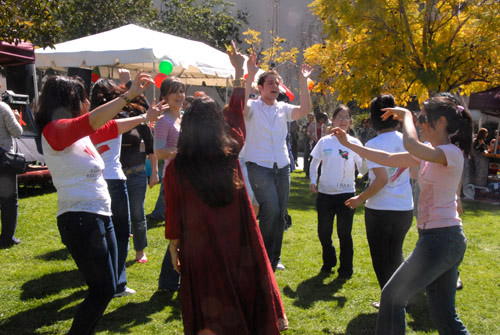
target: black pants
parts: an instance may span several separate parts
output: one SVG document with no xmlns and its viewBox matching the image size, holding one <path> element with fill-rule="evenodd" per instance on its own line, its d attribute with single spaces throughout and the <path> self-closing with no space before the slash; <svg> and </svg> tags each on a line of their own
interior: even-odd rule
<svg viewBox="0 0 500 335">
<path fill-rule="evenodd" d="M 369 245 L 372 260 L 372 264 L 378 280 L 380 287 L 382 289 L 392 275 L 404 260 L 402 248 L 406 234 L 411 226 L 413 218 L 413 210 L 404 211 L 376 210 L 365 207 L 365 221 L 367 238 Z"/>
<path fill-rule="evenodd" d="M 340 244 L 340 265 L 338 272 L 340 276 L 350 277 L 353 272 L 353 242 L 351 233 L 352 229 L 354 210 L 352 210 L 344 204 L 346 200 L 354 196 L 354 193 L 347 193 L 332 195 L 322 193 L 318 193 L 317 200 L 318 226 L 318 236 L 322 246 L 323 264 L 323 268 L 330 268 L 335 266 L 337 262 L 335 246 L 334 248 L 332 241 L 333 226 L 335 217 L 337 214 L 337 233 Z"/>
<path fill-rule="evenodd" d="M 8 244 L 13 242 L 14 236 L 16 230 L 18 217 L 18 200 L 17 181 L 17 177 L 15 173 L 0 170 L 0 197 L 1 219 L 2 228 L 0 238 L 0 244 L 8 245 Z"/>
</svg>

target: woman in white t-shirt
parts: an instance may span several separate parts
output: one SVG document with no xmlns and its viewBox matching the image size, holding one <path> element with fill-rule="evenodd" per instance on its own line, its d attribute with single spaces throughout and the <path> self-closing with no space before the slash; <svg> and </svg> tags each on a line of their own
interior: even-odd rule
<svg viewBox="0 0 500 335">
<path fill-rule="evenodd" d="M 355 208 L 365 202 L 365 228 L 373 266 L 381 290 L 394 272 L 404 260 L 403 249 L 404 240 L 413 220 L 413 199 L 410 181 L 409 169 L 405 167 L 400 168 L 390 167 L 367 160 L 370 183 L 366 190 L 346 202 L 349 207 Z M 395 106 L 394 96 L 387 94 L 378 96 L 371 101 L 370 114 L 372 126 L 377 132 L 377 136 L 366 142 L 366 147 L 393 153 L 407 152 L 403 144 L 403 135 L 398 131 L 399 121 L 392 118 L 381 120 L 382 109 Z M 379 302 L 372 304 L 378 308 Z"/>
<path fill-rule="evenodd" d="M 420 166 L 419 184 L 421 189 L 421 195 L 419 199 L 417 225 L 419 232 L 419 239 L 413 252 L 395 272 L 383 288 L 378 316 L 376 334 L 404 334 L 406 329 L 405 320 L 405 306 L 409 297 L 425 288 L 431 318 L 440 334 L 470 334 L 456 313 L 455 300 L 458 267 L 463 259 L 466 247 L 466 240 L 457 208 L 457 191 L 462 175 L 464 159 L 462 151 L 468 156 L 471 148 L 472 138 L 472 122 L 470 114 L 451 100 L 444 97 L 434 97 L 424 102 L 418 121 L 422 141 L 429 141 L 431 146 L 419 141 L 413 121 L 411 112 L 403 108 L 387 108 L 382 116 L 383 120 L 392 117 L 403 121 L 403 141 L 408 153 L 390 153 L 364 147 L 350 143 L 344 131 L 339 128 L 333 130 L 341 143 L 367 159 L 388 166 L 399 167 Z M 458 142 L 458 147 L 453 144 Z"/>
<path fill-rule="evenodd" d="M 310 169 L 310 188 L 313 193 L 318 193 L 316 205 L 318 216 L 318 236 L 322 246 L 323 265 L 321 271 L 329 274 L 337 262 L 336 250 L 332 243 L 333 221 L 337 215 L 337 233 L 340 244 L 340 265 L 338 271 L 339 277 L 347 279 L 351 277 L 353 272 L 353 243 L 351 234 L 354 214 L 354 210 L 345 205 L 344 202 L 355 195 L 355 176 L 356 164 L 360 169 L 362 162 L 362 158 L 351 150 L 340 144 L 335 136 L 327 135 L 320 139 L 311 153 L 312 159 Z M 333 111 L 332 120 L 334 127 L 338 127 L 347 132 L 351 124 L 350 109 L 341 104 Z M 362 145 L 358 139 L 348 135 L 350 141 Z M 321 172 L 317 187 L 318 169 L 321 162 Z"/>
</svg>

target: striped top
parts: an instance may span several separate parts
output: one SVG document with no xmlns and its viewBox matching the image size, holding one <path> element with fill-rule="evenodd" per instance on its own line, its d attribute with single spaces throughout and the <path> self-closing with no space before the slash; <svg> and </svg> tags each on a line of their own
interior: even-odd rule
<svg viewBox="0 0 500 335">
<path fill-rule="evenodd" d="M 176 147 L 180 131 L 180 124 L 176 123 L 176 119 L 174 119 L 170 114 L 165 114 L 165 116 L 161 119 L 155 123 L 154 134 L 154 150 L 170 147 Z M 172 159 L 165 159 L 164 167 L 168 166 L 168 165 Z"/>
</svg>

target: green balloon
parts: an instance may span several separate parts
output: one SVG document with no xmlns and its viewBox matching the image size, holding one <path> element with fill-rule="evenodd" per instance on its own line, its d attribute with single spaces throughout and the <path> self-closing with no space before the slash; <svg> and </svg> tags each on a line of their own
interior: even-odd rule
<svg viewBox="0 0 500 335">
<path fill-rule="evenodd" d="M 168 75 L 172 72 L 173 68 L 173 64 L 169 61 L 168 60 L 164 60 L 160 62 L 159 67 L 160 72 L 165 74 Z"/>
</svg>

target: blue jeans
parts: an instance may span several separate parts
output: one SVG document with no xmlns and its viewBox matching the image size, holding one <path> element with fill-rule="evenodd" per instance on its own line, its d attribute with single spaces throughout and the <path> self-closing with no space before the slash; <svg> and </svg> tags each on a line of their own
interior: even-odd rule
<svg viewBox="0 0 500 335">
<path fill-rule="evenodd" d="M 108 189 L 111 199 L 112 218 L 115 232 L 118 251 L 118 257 L 117 261 L 118 273 L 117 293 L 124 292 L 127 282 L 126 271 L 125 266 L 129 248 L 130 229 L 129 214 L 129 204 L 126 180 L 112 179 L 107 179 Z"/>
<path fill-rule="evenodd" d="M 170 248 L 170 244 L 168 244 L 166 252 L 162 264 L 161 270 L 159 278 L 159 286 L 158 284 L 159 289 L 166 289 L 171 291 L 175 291 L 179 288 L 179 284 L 180 276 L 174 269 L 171 258 Z"/>
<path fill-rule="evenodd" d="M 164 194 L 164 183 L 162 179 L 161 178 L 160 183 L 161 185 L 160 190 L 154 210 L 150 213 L 149 217 L 155 220 L 162 221 L 166 220 L 165 219 L 165 210 L 166 206 Z"/>
<path fill-rule="evenodd" d="M 17 226 L 18 212 L 18 202 L 17 179 L 16 173 L 0 171 L 0 195 L 1 217 L 1 222 L 2 228 L 0 238 L 0 243 L 4 243 L 7 244 L 12 243 Z"/>
<path fill-rule="evenodd" d="M 117 282 L 117 244 L 113 224 L 110 217 L 84 212 L 67 212 L 57 217 L 58 226 L 62 241 L 66 246 L 88 286 L 88 294 L 78 308 L 70 330 L 68 334 L 93 334 L 95 327 L 115 293 Z"/>
<path fill-rule="evenodd" d="M 466 239 L 461 226 L 453 226 L 451 227 L 419 230 L 419 239 L 413 252 L 396 271 L 384 287 L 381 294 L 380 308 L 378 316 L 376 334 L 383 335 L 405 334 L 405 305 L 408 299 L 414 294 L 425 288 L 429 307 L 430 316 L 440 335 L 454 335 L 461 334 L 468 335 L 469 333 L 456 313 L 455 304 L 456 285 L 458 276 L 458 266 L 462 262 L 466 248 Z"/>
<path fill-rule="evenodd" d="M 337 234 L 339 239 L 340 249 L 340 265 L 338 272 L 341 277 L 350 277 L 353 273 L 353 249 L 352 230 L 354 211 L 343 203 L 354 195 L 354 193 L 346 193 L 330 195 L 331 194 L 318 193 L 316 205 L 317 206 L 318 226 L 318 236 L 322 246 L 323 266 L 326 269 L 330 269 L 335 266 L 337 262 L 336 251 L 332 241 L 333 226 L 335 217 L 337 215 Z"/>
<path fill-rule="evenodd" d="M 256 199 L 259 205 L 259 212 L 258 217 L 260 230 L 271 265 L 274 270 L 279 262 L 281 251 L 284 228 L 286 223 L 287 205 L 289 196 L 290 182 L 290 166 L 288 165 L 282 168 L 278 168 L 276 164 L 271 168 L 266 168 L 251 162 L 246 162 L 248 173 L 250 183 Z"/>
<path fill-rule="evenodd" d="M 134 249 L 137 251 L 144 250 L 147 245 L 147 227 L 145 213 L 145 199 L 147 188 L 147 181 L 146 170 L 135 172 L 127 175 L 126 185 L 129 199 L 130 218 L 133 237 Z"/>
</svg>

